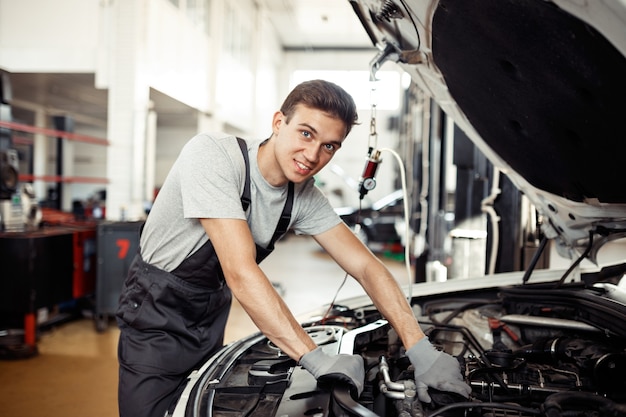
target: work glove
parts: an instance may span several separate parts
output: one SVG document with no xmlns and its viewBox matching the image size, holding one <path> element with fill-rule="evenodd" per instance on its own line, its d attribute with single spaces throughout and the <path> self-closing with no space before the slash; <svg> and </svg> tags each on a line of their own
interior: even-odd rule
<svg viewBox="0 0 626 417">
<path fill-rule="evenodd" d="M 344 383 L 350 385 L 350 392 L 353 398 L 357 399 L 362 394 L 365 374 L 363 360 L 360 356 L 356 355 L 341 354 L 337 355 L 330 355 L 324 352 L 321 346 L 302 356 L 300 360 L 300 365 L 314 376 L 317 380 L 319 385 L 324 386 L 328 386 L 336 382 Z"/>
<path fill-rule="evenodd" d="M 426 336 L 414 345 L 406 352 L 407 356 L 415 369 L 415 381 L 419 400 L 426 403 L 431 403 L 431 398 L 427 391 L 429 387 L 444 391 L 453 392 L 461 395 L 467 398 L 471 392 L 471 388 L 463 380 L 460 370 L 459 362 L 452 356 L 444 352 L 436 350 Z"/>
</svg>

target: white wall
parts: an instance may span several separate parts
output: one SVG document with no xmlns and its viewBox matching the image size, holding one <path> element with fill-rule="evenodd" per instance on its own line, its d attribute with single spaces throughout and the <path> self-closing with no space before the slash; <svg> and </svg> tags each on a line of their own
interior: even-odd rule
<svg viewBox="0 0 626 417">
<path fill-rule="evenodd" d="M 14 72 L 93 72 L 96 64 L 96 55 L 99 36 L 99 19 L 100 0 L 56 0 L 52 1 L 30 0 L 0 0 L 0 62 L 5 69 Z"/>
<path fill-rule="evenodd" d="M 280 93 L 280 86 L 286 84 L 286 80 L 282 77 L 281 68 L 286 57 L 277 39 L 273 28 L 266 15 L 267 11 L 263 11 L 257 15 L 258 30 L 255 39 L 255 46 L 254 50 L 257 64 L 256 70 L 255 101 L 256 113 L 251 135 L 260 138 L 270 137 L 271 131 L 271 122 L 273 114 L 279 107 L 284 97 Z"/>
<path fill-rule="evenodd" d="M 161 127 L 158 131 L 156 154 L 155 179 L 155 185 L 157 188 L 162 185 L 170 169 L 185 143 L 197 133 L 196 126 L 190 126 L 187 128 L 178 127 L 174 128 Z"/>
<path fill-rule="evenodd" d="M 238 2 L 213 0 L 212 36 L 209 42 L 211 53 L 207 55 L 211 64 L 205 78 L 208 80 L 208 107 L 204 110 L 209 116 L 200 113 L 197 126 L 160 127 L 157 134 L 155 186 L 160 187 L 182 147 L 195 133 L 218 130 L 240 135 L 251 139 L 266 137 L 271 133 L 271 117 L 280 105 L 278 93 L 279 83 L 283 82 L 277 74 L 283 60 L 283 53 L 274 31 L 263 11 L 256 8 L 251 1 L 245 0 Z"/>
<path fill-rule="evenodd" d="M 151 1 L 146 4 L 145 60 L 143 72 L 148 79 L 147 83 L 152 87 L 189 106 L 207 112 L 211 110 L 211 98 L 213 94 L 210 85 L 210 80 L 216 75 L 212 57 L 215 53 L 215 39 L 206 35 L 200 26 L 191 25 L 185 14 L 174 6 L 168 1 Z"/>
</svg>

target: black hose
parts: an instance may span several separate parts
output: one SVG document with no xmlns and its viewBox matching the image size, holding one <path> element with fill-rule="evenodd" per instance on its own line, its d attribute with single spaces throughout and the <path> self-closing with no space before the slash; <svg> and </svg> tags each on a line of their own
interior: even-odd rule
<svg viewBox="0 0 626 417">
<path fill-rule="evenodd" d="M 450 332 L 455 331 L 461 333 L 478 351 L 478 356 L 486 366 L 491 368 L 493 365 L 487 356 L 486 351 L 481 346 L 472 333 L 465 327 L 448 324 L 437 327 L 430 328 L 426 335 L 432 340 L 433 339 L 432 334 L 438 331 L 448 331 Z M 495 374 L 491 376 L 500 387 L 507 393 L 511 392 L 509 388 L 500 375 Z"/>
<path fill-rule="evenodd" d="M 530 277 L 544 250 L 549 239 L 545 235 L 540 242 L 539 246 L 535 252 L 523 277 L 523 284 L 526 284 Z"/>
<path fill-rule="evenodd" d="M 593 231 L 589 231 L 589 240 L 588 245 L 586 249 L 582 255 L 573 263 L 563 275 L 555 286 L 554 288 L 559 288 L 563 284 L 565 280 L 568 276 L 590 253 L 593 246 Z"/>
<path fill-rule="evenodd" d="M 458 409 L 488 408 L 503 410 L 507 410 L 534 415 L 542 415 L 541 411 L 537 409 L 524 407 L 518 405 L 512 404 L 492 402 L 478 403 L 480 402 L 458 402 L 460 403 L 451 404 L 440 408 L 432 413 L 428 414 L 428 417 L 435 417 L 443 414 L 451 410 Z"/>
<path fill-rule="evenodd" d="M 600 416 L 622 417 L 626 417 L 626 405 L 616 403 L 612 400 L 590 392 L 563 392 L 553 394 L 547 397 L 542 406 L 546 417 L 562 417 L 569 410 L 573 410 L 577 411 L 594 409 L 600 412 Z"/>
</svg>

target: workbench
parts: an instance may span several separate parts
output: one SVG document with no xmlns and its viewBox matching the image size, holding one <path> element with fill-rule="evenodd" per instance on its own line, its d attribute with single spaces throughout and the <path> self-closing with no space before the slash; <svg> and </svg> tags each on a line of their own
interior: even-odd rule
<svg viewBox="0 0 626 417">
<path fill-rule="evenodd" d="M 96 224 L 71 226 L 51 226 L 28 232 L 8 232 L 0 233 L 0 329 L 24 329 L 24 344 L 32 347 L 36 346 L 37 310 L 44 308 L 52 308 L 56 305 L 86 296 L 94 292 L 96 273 Z"/>
</svg>

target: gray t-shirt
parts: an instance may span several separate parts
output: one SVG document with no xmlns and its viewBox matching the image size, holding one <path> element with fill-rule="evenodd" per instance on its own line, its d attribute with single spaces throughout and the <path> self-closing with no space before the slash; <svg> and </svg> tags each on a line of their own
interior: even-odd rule
<svg viewBox="0 0 626 417">
<path fill-rule="evenodd" d="M 173 270 L 209 240 L 198 218 L 227 218 L 247 220 L 254 239 L 258 245 L 266 247 L 271 240 L 287 197 L 287 186 L 273 187 L 262 176 L 257 163 L 258 150 L 261 140 L 247 142 L 250 165 L 251 204 L 247 212 L 242 211 L 241 198 L 245 182 L 245 164 L 241 150 L 234 136 L 221 133 L 197 134 L 183 148 L 160 190 L 145 224 L 140 240 L 141 253 L 145 261 L 167 271 Z M 342 222 L 326 198 L 311 179 L 296 185 L 290 227 L 297 234 L 316 235 L 324 232 Z"/>
</svg>

